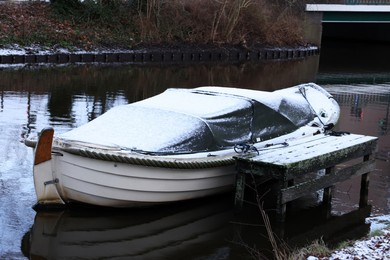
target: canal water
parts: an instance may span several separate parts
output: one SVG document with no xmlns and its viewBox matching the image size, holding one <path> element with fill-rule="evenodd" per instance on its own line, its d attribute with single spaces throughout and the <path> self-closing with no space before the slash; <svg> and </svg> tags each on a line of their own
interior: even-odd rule
<svg viewBox="0 0 390 260">
<path fill-rule="evenodd" d="M 304 82 L 316 82 L 333 94 L 341 106 L 341 116 L 337 130 L 380 137 L 376 170 L 370 174 L 369 201 L 373 208 L 368 210 L 371 215 L 390 214 L 390 136 L 389 131 L 390 97 L 390 69 L 384 66 L 376 66 L 379 61 L 368 58 L 359 68 L 354 61 L 357 49 L 346 48 L 338 61 L 332 53 L 341 51 L 330 44 L 323 48 L 321 57 L 314 57 L 293 61 L 276 61 L 252 64 L 206 64 L 166 66 L 142 66 L 131 64 L 96 64 L 0 68 L 0 259 L 67 259 L 71 258 L 90 259 L 110 258 L 135 259 L 250 259 L 250 253 L 269 255 L 272 249 L 257 206 L 248 204 L 241 212 L 235 212 L 233 205 L 233 193 L 207 199 L 149 209 L 113 211 L 79 208 L 64 211 L 42 212 L 37 213 L 32 208 L 35 202 L 35 195 L 32 176 L 32 150 L 22 143 L 26 137 L 36 135 L 43 127 L 52 126 L 57 133 L 65 132 L 88 122 L 115 106 L 140 100 L 160 93 L 169 87 L 193 87 L 205 85 L 219 85 L 271 91 Z M 331 217 L 325 217 L 316 195 L 292 203 L 286 227 L 274 226 L 291 246 L 303 244 L 309 239 L 324 237 L 330 241 L 333 237 L 345 238 L 341 234 L 356 238 L 369 232 L 369 225 L 364 222 L 364 212 L 358 209 L 360 179 L 356 178 L 337 185 L 334 190 Z M 272 218 L 272 205 L 266 205 Z M 272 186 L 261 188 L 272 190 Z"/>
</svg>

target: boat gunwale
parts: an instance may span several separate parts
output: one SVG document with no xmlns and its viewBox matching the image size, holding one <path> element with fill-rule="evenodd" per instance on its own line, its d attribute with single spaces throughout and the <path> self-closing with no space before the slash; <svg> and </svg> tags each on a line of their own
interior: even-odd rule
<svg viewBox="0 0 390 260">
<path fill-rule="evenodd" d="M 70 148 L 61 148 L 61 150 L 72 154 L 93 159 L 115 162 L 137 165 L 142 165 L 156 167 L 168 168 L 191 169 L 208 168 L 224 166 L 233 165 L 235 161 L 233 157 L 233 152 L 231 156 L 226 156 L 216 157 L 212 156 L 205 158 L 193 158 L 195 159 L 187 158 L 164 158 L 161 156 L 157 156 L 137 154 L 122 154 L 110 152 L 105 152 L 94 149 Z"/>
<path fill-rule="evenodd" d="M 234 151 L 228 155 L 216 156 L 212 155 L 204 158 L 175 158 L 167 156 L 150 155 L 135 153 L 123 153 L 123 150 L 117 149 L 113 150 L 107 149 L 85 148 L 81 148 L 66 146 L 62 142 L 62 145 L 53 145 L 53 149 L 54 153 L 66 152 L 75 155 L 93 159 L 129 164 L 149 166 L 153 167 L 187 169 L 198 169 L 209 168 L 233 165 L 235 161 L 233 157 L 234 155 Z M 29 147 L 35 148 L 36 143 L 36 139 L 25 139 L 25 145 Z M 171 156 L 175 156 L 173 153 Z"/>
</svg>

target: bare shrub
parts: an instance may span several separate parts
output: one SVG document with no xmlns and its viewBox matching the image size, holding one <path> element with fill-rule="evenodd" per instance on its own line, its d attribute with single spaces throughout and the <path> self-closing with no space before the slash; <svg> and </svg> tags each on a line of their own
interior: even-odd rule
<svg viewBox="0 0 390 260">
<path fill-rule="evenodd" d="M 169 19 L 175 19 L 170 22 L 171 26 L 170 33 L 176 30 L 181 32 L 179 39 L 191 42 L 216 43 L 229 43 L 234 44 L 246 42 L 247 43 L 257 43 L 278 45 L 289 44 L 296 44 L 301 43 L 303 33 L 302 28 L 302 18 L 297 7 L 302 2 L 284 2 L 280 4 L 271 3 L 266 0 L 173 0 L 166 4 L 161 16 L 167 25 Z M 174 14 L 171 13 L 175 10 Z"/>
<path fill-rule="evenodd" d="M 269 26 L 265 28 L 265 33 L 264 31 L 265 38 L 265 42 L 275 45 L 298 44 L 303 44 L 303 28 L 302 21 L 298 19 L 294 16 L 290 14 L 284 14 L 284 15 L 275 19 L 273 23 L 269 22 Z"/>
<path fill-rule="evenodd" d="M 140 0 L 126 1 L 116 0 L 82 1 L 74 0 L 70 1 L 56 0 L 53 4 L 45 3 L 4 4 L 0 5 L 0 44 L 16 43 L 21 45 L 40 44 L 49 46 L 56 45 L 73 46 L 90 48 L 102 46 L 109 47 L 129 47 L 144 43 L 149 44 L 167 43 L 172 44 L 181 43 L 210 44 L 246 44 L 249 48 L 252 44 L 271 45 L 289 45 L 302 43 L 302 4 L 305 0 L 168 0 Z"/>
</svg>

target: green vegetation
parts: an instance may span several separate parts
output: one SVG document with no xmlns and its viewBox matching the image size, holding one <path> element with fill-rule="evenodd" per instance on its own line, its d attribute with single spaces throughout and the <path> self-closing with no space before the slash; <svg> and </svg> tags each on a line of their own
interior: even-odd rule
<svg viewBox="0 0 390 260">
<path fill-rule="evenodd" d="M 6 3 L 0 4 L 0 45 L 15 44 L 27 46 L 36 44 L 49 47 L 77 47 L 87 49 L 99 47 L 131 48 L 148 45 L 209 44 L 217 45 L 230 44 L 239 44 L 250 46 L 254 44 L 278 46 L 292 46 L 302 44 L 304 1 L 296 0 L 175 0 L 168 1 L 156 0 L 87 0 L 83 1 L 75 0 L 54 0 L 49 3 L 31 1 L 24 3 Z"/>
<path fill-rule="evenodd" d="M 387 221 L 382 222 L 386 224 L 386 226 L 382 229 L 378 229 L 371 232 L 370 232 L 369 236 L 371 237 L 378 236 L 386 235 L 385 234 L 384 230 L 390 230 L 390 224 L 388 224 L 389 222 Z"/>
</svg>

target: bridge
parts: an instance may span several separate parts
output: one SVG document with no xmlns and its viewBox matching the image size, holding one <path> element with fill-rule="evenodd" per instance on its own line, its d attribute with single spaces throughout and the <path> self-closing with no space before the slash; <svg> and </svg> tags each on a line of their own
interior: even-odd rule
<svg viewBox="0 0 390 260">
<path fill-rule="evenodd" d="M 325 4 L 306 4 L 306 10 L 308 14 L 316 18 L 322 25 L 322 38 L 333 38 L 359 40 L 382 41 L 390 42 L 390 34 L 388 32 L 390 28 L 390 0 L 346 0 Z"/>
<path fill-rule="evenodd" d="M 306 4 L 306 11 L 311 12 L 323 12 L 323 17 L 322 22 L 325 23 L 333 22 L 342 23 L 346 22 L 349 23 L 390 23 L 390 1 L 345 1 L 345 4 Z"/>
</svg>

